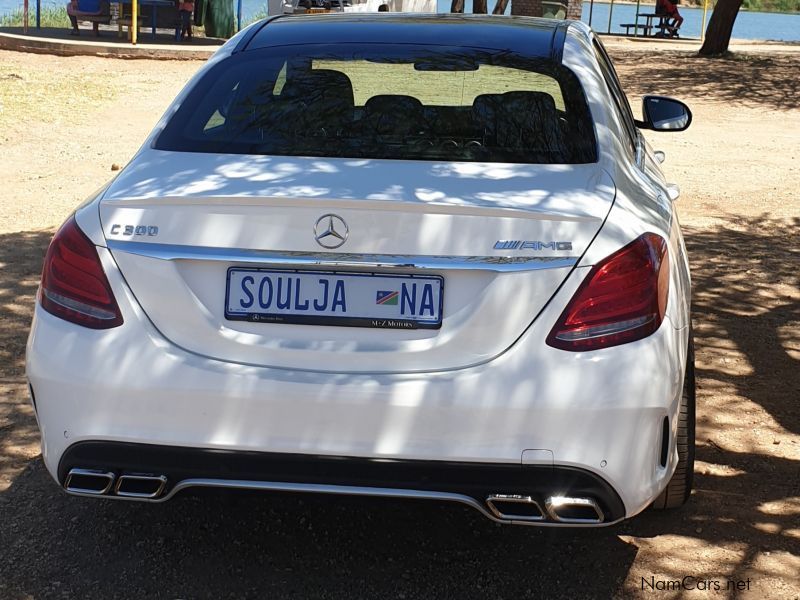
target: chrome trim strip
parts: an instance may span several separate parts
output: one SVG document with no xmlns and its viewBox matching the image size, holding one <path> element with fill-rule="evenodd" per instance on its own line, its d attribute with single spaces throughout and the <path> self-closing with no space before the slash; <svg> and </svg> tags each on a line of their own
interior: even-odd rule
<svg viewBox="0 0 800 600">
<path fill-rule="evenodd" d="M 531 271 L 544 269 L 571 268 L 577 263 L 579 257 L 495 256 L 455 256 L 364 254 L 321 252 L 272 251 L 214 248 L 113 240 L 107 240 L 108 250 L 163 260 L 197 260 L 295 267 L 342 268 L 397 268 L 421 270 L 481 270 L 501 272 Z"/>
<path fill-rule="evenodd" d="M 93 496 L 98 496 L 106 494 L 112 487 L 114 483 L 115 477 L 115 473 L 98 470 L 77 468 L 73 468 L 69 472 L 64 483 L 64 488 L 67 492 L 78 495 Z M 87 488 L 71 487 L 70 484 L 74 476 L 78 476 L 99 478 L 103 478 L 107 480 L 107 486 L 101 490 L 94 490 Z"/>
<path fill-rule="evenodd" d="M 605 527 L 621 522 L 624 517 L 615 521 L 601 522 L 567 522 L 529 521 L 517 519 L 501 519 L 492 514 L 474 498 L 457 493 L 387 488 L 379 488 L 336 485 L 254 481 L 195 478 L 183 480 L 177 484 L 164 496 L 154 499 L 148 499 L 109 495 L 103 497 L 107 499 L 129 501 L 146 501 L 154 503 L 166 502 L 182 490 L 194 487 L 203 487 L 229 489 L 292 492 L 306 492 L 327 494 L 429 500 L 455 502 L 474 508 L 487 518 L 497 523 L 551 527 L 557 526 L 586 527 Z M 69 492 L 73 495 L 95 497 L 98 495 Z"/>
<path fill-rule="evenodd" d="M 486 504 L 494 515 L 503 520 L 522 521 L 527 521 L 536 522 L 546 520 L 545 512 L 541 509 L 540 505 L 529 496 L 493 494 L 486 498 Z M 539 516 L 531 515 L 517 515 L 504 513 L 496 506 L 495 502 L 500 502 L 533 505 L 539 513 Z"/>
<path fill-rule="evenodd" d="M 163 476 L 123 474 L 118 479 L 115 488 L 115 494 L 122 497 L 138 498 L 143 499 L 153 499 L 158 497 L 163 491 L 167 482 L 167 478 Z M 158 481 L 159 483 L 156 491 L 151 493 L 131 492 L 119 491 L 122 485 L 125 480 L 140 481 Z"/>
<path fill-rule="evenodd" d="M 558 522 L 568 524 L 602 524 L 604 519 L 604 514 L 594 499 L 590 498 L 572 497 L 554 496 L 546 499 L 546 506 L 547 512 L 551 519 Z M 558 508 L 573 506 L 593 509 L 597 516 L 596 519 L 560 517 L 557 512 Z"/>
</svg>

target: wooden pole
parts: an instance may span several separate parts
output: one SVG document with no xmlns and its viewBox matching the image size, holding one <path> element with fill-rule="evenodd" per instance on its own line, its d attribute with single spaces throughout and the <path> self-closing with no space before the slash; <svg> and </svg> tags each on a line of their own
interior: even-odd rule
<svg viewBox="0 0 800 600">
<path fill-rule="evenodd" d="M 614 4 L 614 0 L 611 0 L 609 10 L 608 29 L 607 33 L 611 34 L 610 33 L 612 21 L 613 9 Z"/>
<path fill-rule="evenodd" d="M 28 33 L 29 15 L 29 4 L 28 0 L 24 0 L 23 9 L 23 33 L 26 34 Z"/>
</svg>

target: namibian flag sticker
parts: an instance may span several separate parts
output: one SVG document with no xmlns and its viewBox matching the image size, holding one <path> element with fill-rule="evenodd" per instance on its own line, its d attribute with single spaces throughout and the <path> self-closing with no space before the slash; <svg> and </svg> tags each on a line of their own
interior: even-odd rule
<svg viewBox="0 0 800 600">
<path fill-rule="evenodd" d="M 377 291 L 376 300 L 376 304 L 381 305 L 398 305 L 399 292 L 395 291 Z"/>
</svg>

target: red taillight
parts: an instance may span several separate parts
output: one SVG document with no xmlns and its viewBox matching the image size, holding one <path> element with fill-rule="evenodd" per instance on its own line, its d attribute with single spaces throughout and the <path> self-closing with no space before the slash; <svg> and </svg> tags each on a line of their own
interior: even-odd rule
<svg viewBox="0 0 800 600">
<path fill-rule="evenodd" d="M 666 310 L 669 284 L 669 267 L 667 244 L 663 238 L 653 233 L 646 233 L 594 266 L 573 297 L 547 338 L 547 344 L 560 349 L 574 351 L 593 350 L 623 344 L 644 338 L 659 329 Z"/>
<path fill-rule="evenodd" d="M 68 321 L 87 327 L 97 329 L 106 329 L 121 325 L 123 320 L 94 245 L 81 231 L 72 217 L 60 228 L 52 240 L 45 256 L 39 297 L 42 307 L 49 312 Z"/>
</svg>

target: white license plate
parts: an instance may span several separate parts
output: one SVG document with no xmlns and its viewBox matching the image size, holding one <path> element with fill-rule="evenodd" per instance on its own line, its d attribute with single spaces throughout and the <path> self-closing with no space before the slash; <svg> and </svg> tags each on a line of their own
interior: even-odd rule
<svg viewBox="0 0 800 600">
<path fill-rule="evenodd" d="M 402 329 L 426 328 L 436 329 L 441 327 L 443 278 L 439 276 L 401 275 L 236 268 L 228 268 L 227 277 L 225 319 L 284 323 Z"/>
</svg>

